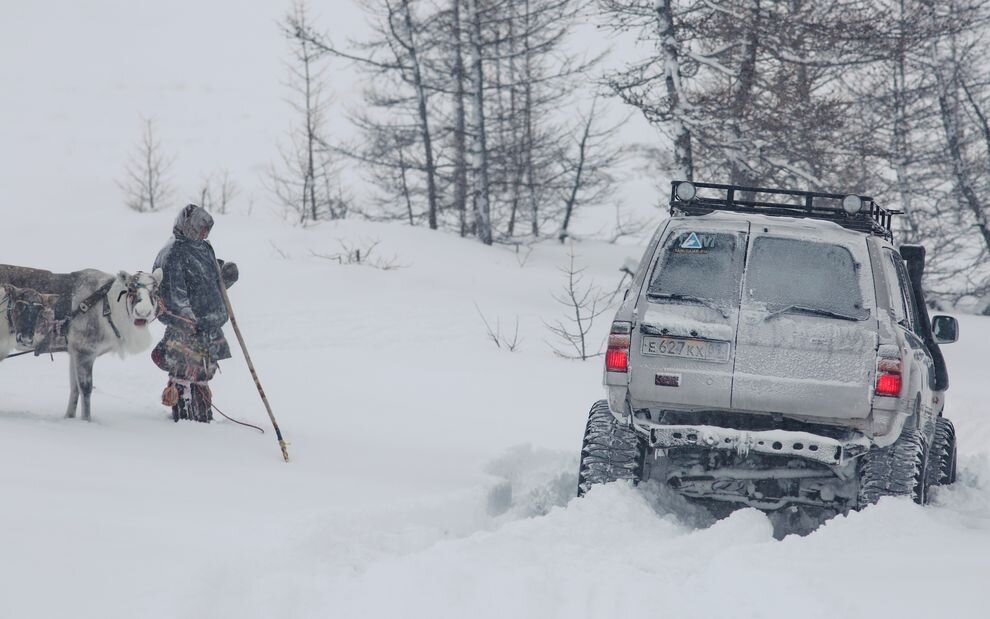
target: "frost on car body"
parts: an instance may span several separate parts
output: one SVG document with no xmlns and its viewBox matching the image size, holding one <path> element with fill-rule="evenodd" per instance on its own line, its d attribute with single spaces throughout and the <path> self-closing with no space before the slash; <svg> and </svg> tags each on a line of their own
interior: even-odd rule
<svg viewBox="0 0 990 619">
<path fill-rule="evenodd" d="M 656 480 L 691 498 L 776 509 L 788 505 L 806 505 L 842 511 L 863 506 L 884 494 L 909 494 L 924 503 L 931 476 L 926 471 L 955 452 L 955 443 L 931 447 L 950 433 L 935 433 L 943 408 L 948 375 L 938 345 L 955 340 L 956 324 L 949 316 L 929 320 L 920 285 L 924 248 L 894 248 L 890 225 L 892 214 L 864 197 L 675 182 L 671 197 L 671 217 L 654 235 L 614 320 L 605 371 L 609 420 L 601 418 L 603 407 L 593 408 L 582 454 L 582 488 L 611 479 Z M 638 452 L 609 454 L 609 444 Z M 936 338 L 941 329 L 952 337 Z M 612 440 L 595 436 L 608 431 Z"/>
</svg>

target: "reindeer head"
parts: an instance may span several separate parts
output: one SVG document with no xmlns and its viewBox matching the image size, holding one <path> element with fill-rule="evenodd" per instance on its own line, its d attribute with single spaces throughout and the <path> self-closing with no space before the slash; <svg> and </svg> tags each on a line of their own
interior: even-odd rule
<svg viewBox="0 0 990 619">
<path fill-rule="evenodd" d="M 32 289 L 22 288 L 7 285 L 2 288 L 3 294 L 7 301 L 8 319 L 18 345 L 29 348 L 44 339 L 53 330 L 55 323 L 54 307 L 58 296 L 42 294 Z"/>
<path fill-rule="evenodd" d="M 128 314 L 136 327 L 144 327 L 158 316 L 160 307 L 159 298 L 159 288 L 164 274 L 160 268 L 151 273 L 139 271 L 132 275 L 122 271 L 118 275 L 118 281 L 123 287 L 118 297 L 118 303 L 124 296 Z"/>
</svg>

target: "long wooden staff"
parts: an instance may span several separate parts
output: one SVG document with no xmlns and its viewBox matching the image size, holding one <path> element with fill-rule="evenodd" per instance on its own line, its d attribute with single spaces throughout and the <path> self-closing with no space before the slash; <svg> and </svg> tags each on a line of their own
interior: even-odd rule
<svg viewBox="0 0 990 619">
<path fill-rule="evenodd" d="M 216 270 L 223 298 L 230 321 L 244 356 L 252 377 L 272 423 L 284 461 L 289 463 L 289 456 L 287 450 L 287 445 L 283 438 L 269 402 L 252 361 L 242 334 L 238 326 L 222 275 L 222 271 L 219 262 L 215 261 Z"/>
</svg>

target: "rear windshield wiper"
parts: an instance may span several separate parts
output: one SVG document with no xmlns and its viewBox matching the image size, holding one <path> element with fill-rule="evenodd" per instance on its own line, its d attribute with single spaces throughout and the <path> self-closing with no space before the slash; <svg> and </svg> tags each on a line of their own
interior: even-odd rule
<svg viewBox="0 0 990 619">
<path fill-rule="evenodd" d="M 725 318 L 729 318 L 729 313 L 722 307 L 710 300 L 691 295 L 672 293 L 647 292 L 648 300 L 661 300 L 682 301 L 700 304 L 710 308 L 720 313 Z"/>
<path fill-rule="evenodd" d="M 765 321 L 785 313 L 805 313 L 820 316 L 852 321 L 860 321 L 864 319 L 859 317 L 829 310 L 796 304 L 792 304 L 769 313 L 764 319 Z"/>
</svg>

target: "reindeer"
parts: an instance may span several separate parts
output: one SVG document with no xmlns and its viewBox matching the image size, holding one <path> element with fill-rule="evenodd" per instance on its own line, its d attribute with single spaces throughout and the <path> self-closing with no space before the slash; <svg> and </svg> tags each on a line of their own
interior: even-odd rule
<svg viewBox="0 0 990 619">
<path fill-rule="evenodd" d="M 152 338 L 147 325 L 157 317 L 159 310 L 158 290 L 162 277 L 160 268 L 153 273 L 137 272 L 132 275 L 122 271 L 115 275 L 91 269 L 62 274 L 29 268 L 0 265 L 0 291 L 11 291 L 0 296 L 0 361 L 14 351 L 41 353 L 68 352 L 70 357 L 70 395 L 66 413 L 66 418 L 74 418 L 82 395 L 81 419 L 90 420 L 94 365 L 96 358 L 111 352 L 123 357 L 150 349 Z"/>
</svg>

